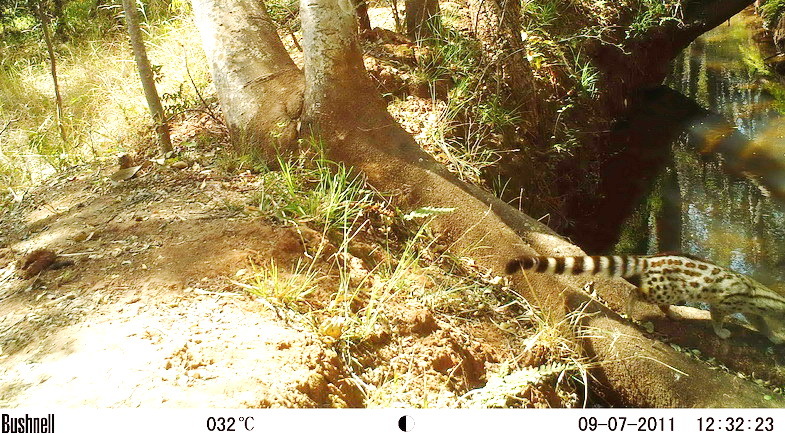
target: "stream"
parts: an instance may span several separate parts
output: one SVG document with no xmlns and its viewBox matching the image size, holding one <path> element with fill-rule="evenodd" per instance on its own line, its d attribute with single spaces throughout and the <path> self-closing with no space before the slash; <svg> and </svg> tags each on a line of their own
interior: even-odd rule
<svg viewBox="0 0 785 433">
<path fill-rule="evenodd" d="M 671 144 L 672 152 L 666 167 L 653 183 L 651 192 L 625 223 L 620 241 L 614 249 L 619 253 L 653 253 L 676 250 L 697 256 L 752 276 L 767 285 L 785 284 L 785 213 L 782 205 L 768 197 L 755 181 L 728 175 L 718 157 L 697 154 L 693 149 L 703 147 L 689 141 L 697 139 L 684 134 Z M 742 13 L 696 40 L 673 62 L 667 85 L 697 102 L 704 108 L 720 114 L 755 143 L 781 145 L 783 133 L 779 130 L 785 105 L 773 95 L 781 94 L 767 77 L 768 73 L 763 66 L 765 56 L 754 39 L 756 26 L 753 15 Z"/>
</svg>

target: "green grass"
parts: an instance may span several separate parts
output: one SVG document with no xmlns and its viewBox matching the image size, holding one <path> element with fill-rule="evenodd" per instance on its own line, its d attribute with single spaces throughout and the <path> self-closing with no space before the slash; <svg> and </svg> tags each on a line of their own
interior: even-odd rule
<svg viewBox="0 0 785 433">
<path fill-rule="evenodd" d="M 764 84 L 764 89 L 771 95 L 773 99 L 772 104 L 773 108 L 780 114 L 785 114 L 785 85 L 781 84 L 777 82 L 765 81 Z"/>
<path fill-rule="evenodd" d="M 542 34 L 546 34 L 549 28 L 555 24 L 559 17 L 558 0 L 525 0 L 522 5 L 523 26 L 530 32 L 534 32 Z"/>
<path fill-rule="evenodd" d="M 574 57 L 572 68 L 573 72 L 573 76 L 579 90 L 587 97 L 592 98 L 596 96 L 599 89 L 598 90 L 597 84 L 599 76 L 599 71 L 596 67 L 592 65 L 591 61 L 582 57 L 580 52 L 577 52 Z"/>
<path fill-rule="evenodd" d="M 434 242 L 433 238 L 427 235 L 427 224 L 423 224 L 411 238 L 405 242 L 403 250 L 397 255 L 394 263 L 384 263 L 374 270 L 377 276 L 377 284 L 372 285 L 369 298 L 365 307 L 358 312 L 358 322 L 355 331 L 355 338 L 363 339 L 374 332 L 376 325 L 384 313 L 384 306 L 396 296 L 402 293 L 407 297 L 413 296 L 411 290 L 413 286 L 410 279 L 419 272 L 422 265 L 421 260 L 425 251 L 427 251 Z"/>
<path fill-rule="evenodd" d="M 464 35 L 454 28 L 448 25 L 442 25 L 435 29 L 433 37 L 424 42 L 430 49 L 419 58 L 417 67 L 425 75 L 434 79 L 449 76 L 457 80 L 474 74 L 480 65 L 481 47 L 479 42 Z"/>
<path fill-rule="evenodd" d="M 406 286 L 406 274 L 418 262 L 420 251 L 418 247 L 422 233 L 418 232 L 403 248 L 395 262 L 381 265 L 371 270 L 363 271 L 364 264 L 350 253 L 352 240 L 369 225 L 368 209 L 372 206 L 385 206 L 380 196 L 368 188 L 362 178 L 348 170 L 344 165 L 326 160 L 317 141 L 308 146 L 312 150 L 296 158 L 279 160 L 279 169 L 262 172 L 259 190 L 251 198 L 249 203 L 265 216 L 296 226 L 306 225 L 318 229 L 318 242 L 309 246 L 305 254 L 309 258 L 299 261 L 293 270 L 282 270 L 274 263 L 264 267 L 255 267 L 238 284 L 250 292 L 291 307 L 310 317 L 316 330 L 326 336 L 349 341 L 361 341 L 374 332 L 379 322 L 384 320 L 384 306 Z M 321 309 L 315 310 L 302 302 L 315 288 L 319 281 L 332 273 L 338 273 L 338 284 L 331 287 L 331 301 Z M 331 249 L 328 245 L 334 242 L 338 245 L 337 250 L 328 254 Z M 357 301 L 364 304 L 363 308 L 356 309 Z M 357 272 L 366 272 L 358 281 Z"/>
<path fill-rule="evenodd" d="M 290 159 L 278 158 L 279 170 L 263 171 L 260 189 L 249 199 L 249 204 L 258 208 L 263 215 L 287 222 L 298 223 L 312 223 L 327 230 L 349 228 L 362 215 L 364 207 L 372 203 L 373 193 L 365 187 L 363 179 L 349 170 L 345 165 L 330 161 L 320 154 L 315 156 L 294 158 Z"/>
</svg>

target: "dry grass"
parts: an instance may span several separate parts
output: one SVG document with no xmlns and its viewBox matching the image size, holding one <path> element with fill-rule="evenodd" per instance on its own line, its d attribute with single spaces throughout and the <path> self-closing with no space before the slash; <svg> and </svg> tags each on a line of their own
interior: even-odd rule
<svg viewBox="0 0 785 433">
<path fill-rule="evenodd" d="M 82 162 L 87 162 L 137 147 L 151 136 L 151 122 L 130 47 L 124 34 L 117 33 L 100 40 L 86 41 L 71 45 L 61 44 L 58 50 L 58 76 L 65 106 L 63 120 L 67 136 L 66 143 L 60 139 L 56 125 L 53 87 L 48 61 L 41 57 L 25 57 L 26 51 L 35 51 L 30 46 L 20 47 L 15 59 L 6 58 L 0 71 L 0 128 L 8 126 L 0 137 L 0 188 L 17 187 L 35 183 L 58 169 Z M 184 16 L 148 28 L 148 53 L 153 65 L 160 66 L 159 93 L 172 111 L 199 105 L 191 79 L 200 92 L 204 92 L 210 82 L 209 73 L 197 32 L 191 20 Z"/>
</svg>

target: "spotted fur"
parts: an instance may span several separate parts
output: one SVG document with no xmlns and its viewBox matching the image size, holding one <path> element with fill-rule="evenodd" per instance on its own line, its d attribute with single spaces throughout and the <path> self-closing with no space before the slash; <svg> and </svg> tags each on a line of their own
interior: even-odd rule
<svg viewBox="0 0 785 433">
<path fill-rule="evenodd" d="M 678 255 L 659 255 L 655 256 L 592 256 L 558 257 L 524 256 L 509 262 L 505 271 L 512 273 L 521 270 L 545 273 L 582 275 L 589 274 L 624 278 L 636 285 L 637 290 L 633 291 L 627 306 L 627 312 L 629 316 L 636 300 L 657 304 L 667 314 L 669 306 L 687 302 L 701 302 L 709 305 L 714 332 L 722 339 L 730 337 L 730 331 L 723 327 L 725 316 L 741 312 L 753 326 L 775 343 L 783 342 L 782 338 L 772 332 L 771 325 L 782 323 L 785 316 L 785 298 L 748 276 L 734 272 L 696 258 Z"/>
</svg>

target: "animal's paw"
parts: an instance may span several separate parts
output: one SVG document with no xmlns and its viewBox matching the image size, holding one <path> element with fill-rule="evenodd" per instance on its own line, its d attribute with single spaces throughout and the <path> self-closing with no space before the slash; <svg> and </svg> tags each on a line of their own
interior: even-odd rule
<svg viewBox="0 0 785 433">
<path fill-rule="evenodd" d="M 722 328 L 718 329 L 715 329 L 715 332 L 718 337 L 722 339 L 726 339 L 730 337 L 731 333 L 728 329 Z"/>
<path fill-rule="evenodd" d="M 671 309 L 669 309 L 665 314 L 670 320 L 677 321 L 681 320 L 681 316 L 677 313 Z"/>
</svg>

